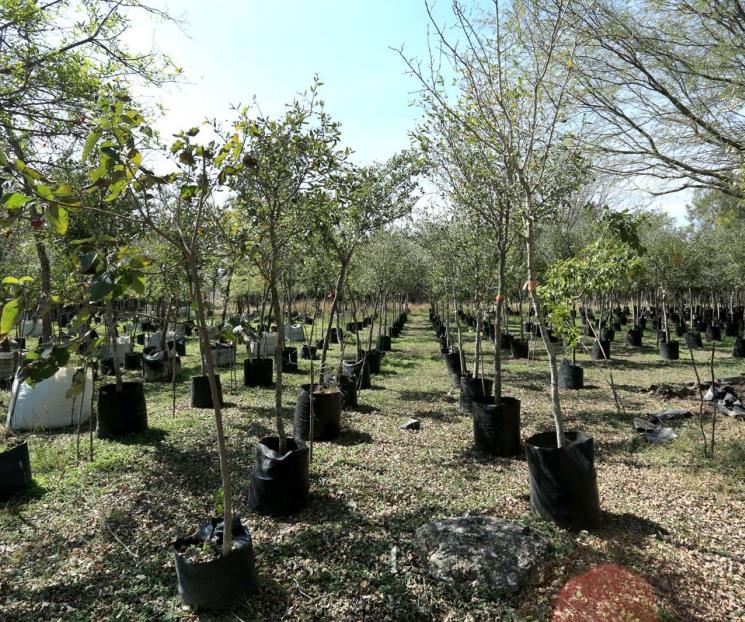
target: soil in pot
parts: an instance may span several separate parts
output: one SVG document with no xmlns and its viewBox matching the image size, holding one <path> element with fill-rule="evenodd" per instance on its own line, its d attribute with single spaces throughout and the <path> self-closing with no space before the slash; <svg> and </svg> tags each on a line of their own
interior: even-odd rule
<svg viewBox="0 0 745 622">
<path fill-rule="evenodd" d="M 179 593 L 185 603 L 197 609 L 206 610 L 225 610 L 233 608 L 243 603 L 257 589 L 257 578 L 251 537 L 249 533 L 242 525 L 238 516 L 234 516 L 232 522 L 233 550 L 224 557 L 221 552 L 224 523 L 220 518 L 213 519 L 194 533 L 173 542 Z"/>
<path fill-rule="evenodd" d="M 278 452 L 279 443 L 277 437 L 264 437 L 257 443 L 255 465 L 250 475 L 249 507 L 253 512 L 277 517 L 286 516 L 302 510 L 308 503 L 310 485 L 309 480 L 309 451 L 307 447 L 299 448 L 297 442 L 292 438 L 286 438 L 286 450 L 283 455 Z"/>
<path fill-rule="evenodd" d="M 339 435 L 341 427 L 342 394 L 337 387 L 314 387 L 313 395 L 314 433 L 313 440 L 332 440 Z M 308 441 L 310 432 L 310 384 L 302 384 L 298 389 L 298 394 L 296 402 L 294 420 L 294 438 L 298 441 Z"/>
<path fill-rule="evenodd" d="M 194 408 L 213 408 L 213 403 L 208 376 L 205 375 L 201 376 L 195 376 L 191 378 L 191 406 Z M 220 376 L 216 373 L 214 377 L 217 384 L 218 393 L 221 405 L 224 405 Z"/>
<path fill-rule="evenodd" d="M 14 446 L 7 448 L 0 453 L 0 501 L 5 501 L 14 495 L 30 486 L 32 482 L 32 478 L 30 460 L 28 446 L 25 441 Z"/>
<path fill-rule="evenodd" d="M 128 382 L 122 382 L 122 390 L 118 392 L 115 384 L 108 384 L 100 387 L 98 394 L 97 409 L 97 423 L 96 434 L 98 438 L 116 438 L 144 432 L 148 429 L 147 409 L 142 382 Z"/>
<path fill-rule="evenodd" d="M 592 346 L 592 359 L 598 361 L 596 360 L 611 359 L 611 346 L 610 341 L 603 341 L 599 342 L 595 340 Z"/>
<path fill-rule="evenodd" d="M 491 379 L 479 377 L 475 378 L 469 375 L 460 377 L 460 396 L 459 405 L 461 413 L 472 413 L 472 406 L 474 402 L 482 401 L 492 395 L 492 386 L 493 382 Z"/>
<path fill-rule="evenodd" d="M 559 449 L 556 442 L 556 433 L 552 431 L 533 435 L 525 441 L 529 473 L 531 508 L 537 516 L 555 523 L 561 527 L 576 530 L 591 528 L 598 524 L 600 514 L 599 499 L 594 462 L 593 440 L 580 431 L 565 432 L 565 446 Z"/>
<path fill-rule="evenodd" d="M 472 407 L 475 445 L 478 450 L 493 456 L 505 457 L 518 455 L 521 451 L 520 440 L 520 401 L 510 397 L 502 397 L 499 403 L 487 403 L 473 402 Z"/>
<path fill-rule="evenodd" d="M 273 358 L 255 358 L 253 359 L 245 359 L 243 367 L 244 377 L 244 386 L 253 387 L 271 387 L 273 383 Z"/>
<path fill-rule="evenodd" d="M 511 352 L 513 357 L 520 359 L 524 358 L 528 358 L 529 349 L 529 345 L 528 341 L 515 338 L 511 341 L 510 346 Z"/>
<path fill-rule="evenodd" d="M 567 359 L 563 359 L 559 371 L 559 387 L 565 389 L 578 390 L 584 388 L 583 377 L 583 368 L 579 365 L 571 364 Z"/>
<path fill-rule="evenodd" d="M 660 341 L 659 346 L 659 353 L 661 358 L 665 360 L 679 360 L 679 342 L 675 341 L 665 342 Z"/>
</svg>

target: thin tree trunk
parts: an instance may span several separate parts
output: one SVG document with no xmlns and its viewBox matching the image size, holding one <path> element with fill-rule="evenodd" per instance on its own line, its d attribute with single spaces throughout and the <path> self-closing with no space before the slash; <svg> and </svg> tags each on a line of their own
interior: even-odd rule
<svg viewBox="0 0 745 622">
<path fill-rule="evenodd" d="M 215 372 L 212 358 L 205 311 L 197 265 L 197 258 L 193 252 L 186 251 L 184 255 L 192 278 L 193 288 L 196 301 L 201 354 L 206 366 L 206 372 L 209 383 L 215 417 L 223 495 L 223 507 L 224 529 L 222 553 L 225 557 L 232 551 L 232 491 L 230 478 L 228 450 L 226 446 L 220 399 L 215 378 Z"/>
</svg>

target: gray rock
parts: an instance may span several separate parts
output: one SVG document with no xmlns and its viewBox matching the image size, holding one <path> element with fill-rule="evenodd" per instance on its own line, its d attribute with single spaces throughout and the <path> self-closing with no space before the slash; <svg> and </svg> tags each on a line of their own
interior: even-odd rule
<svg viewBox="0 0 745 622">
<path fill-rule="evenodd" d="M 430 572 L 433 577 L 458 587 L 469 589 L 483 589 L 511 593 L 517 592 L 531 581 L 535 570 L 545 562 L 550 548 L 548 542 L 531 528 L 506 519 L 489 517 L 462 517 L 438 520 L 426 524 L 416 530 L 416 541 Z"/>
</svg>

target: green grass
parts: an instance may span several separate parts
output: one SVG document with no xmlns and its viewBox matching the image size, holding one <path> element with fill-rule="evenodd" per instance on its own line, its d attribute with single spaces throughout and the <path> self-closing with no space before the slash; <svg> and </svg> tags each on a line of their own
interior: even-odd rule
<svg viewBox="0 0 745 622">
<path fill-rule="evenodd" d="M 735 570 L 745 554 L 745 489 L 743 485 L 743 421 L 719 420 L 715 460 L 704 460 L 696 420 L 680 424 L 678 440 L 660 448 L 641 442 L 631 429 L 631 417 L 673 406 L 696 407 L 695 400 L 662 400 L 642 390 L 656 383 L 684 384 L 694 378 L 689 362 L 662 362 L 653 349 L 634 350 L 614 343 L 612 369 L 627 414 L 617 415 L 604 377 L 584 353 L 586 391 L 561 393 L 569 427 L 581 428 L 593 436 L 604 523 L 595 533 L 569 534 L 530 515 L 525 459 L 486 459 L 473 451 L 471 420 L 459 414 L 433 333 L 423 313 L 414 316 L 373 380 L 373 389 L 360 392 L 361 411 L 344 413 L 341 438 L 315 445 L 309 508 L 285 521 L 250 515 L 247 509 L 248 482 L 257 439 L 274 432 L 273 389 L 229 388 L 228 373 L 221 374 L 226 402 L 225 417 L 236 509 L 252 532 L 261 584 L 260 592 L 237 614 L 241 620 L 547 620 L 554 597 L 570 578 L 599 562 L 620 563 L 643 576 L 652 586 L 660 615 L 668 619 L 738 619 L 736 603 L 745 601 L 745 586 Z M 95 461 L 87 462 L 87 434 L 81 441 L 83 460 L 77 462 L 75 432 L 28 433 L 36 488 L 0 507 L 0 619 L 5 620 L 238 620 L 233 616 L 199 615 L 184 608 L 177 594 L 170 542 L 204 521 L 220 483 L 212 412 L 189 409 L 188 376 L 199 372 L 196 340 L 188 340 L 183 377 L 177 388 L 177 414 L 171 415 L 169 386 L 146 384 L 150 431 L 125 442 L 94 441 Z M 508 517 L 532 525 L 552 541 L 555 557 L 532 588 L 507 601 L 492 594 L 460 594 L 430 579 L 414 545 L 413 531 L 427 520 L 469 513 Z M 522 437 L 551 428 L 545 355 L 538 344 L 534 361 L 505 360 L 505 393 L 522 399 Z M 285 423 L 289 433 L 297 386 L 307 380 L 308 361 L 301 361 L 302 374 L 285 375 Z M 731 339 L 717 349 L 717 376 L 740 374 L 743 364 L 730 358 Z M 398 429 L 411 416 L 423 422 L 418 434 Z M 473 332 L 464 332 L 471 358 Z M 708 355 L 703 350 L 696 355 L 703 369 Z M 0 405 L 7 409 L 7 392 Z M 493 363 L 487 352 L 486 369 Z"/>
</svg>

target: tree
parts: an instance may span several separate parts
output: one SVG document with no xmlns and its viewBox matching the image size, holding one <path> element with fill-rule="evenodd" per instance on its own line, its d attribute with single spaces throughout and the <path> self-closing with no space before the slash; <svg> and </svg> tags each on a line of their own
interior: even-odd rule
<svg viewBox="0 0 745 622">
<path fill-rule="evenodd" d="M 315 219 L 324 215 L 304 208 L 321 204 L 315 198 L 345 155 L 337 149 L 340 138 L 339 125 L 326 113 L 317 93 L 322 83 L 316 78 L 307 93 L 293 101 L 283 117 L 277 120 L 261 116 L 249 119 L 245 110 L 242 115 L 246 144 L 243 171 L 234 178 L 233 188 L 236 192 L 236 206 L 247 223 L 248 255 L 256 265 L 265 281 L 271 298 L 270 307 L 277 322 L 277 330 L 275 414 L 280 454 L 285 452 L 286 438 L 282 416 L 282 352 L 284 344 L 282 301 L 279 290 L 281 273 L 288 246 L 293 238 L 313 229 Z"/>
<path fill-rule="evenodd" d="M 137 0 L 124 3 L 118 0 L 56 0 L 50 1 L 20 0 L 16 2 L 4 2 L 0 8 L 0 183 L 5 186 L 0 201 L 7 212 L 0 218 L 0 229 L 7 233 L 19 220 L 29 223 L 39 264 L 40 314 L 43 324 L 43 342 L 51 340 L 51 321 L 48 314 L 53 294 L 48 245 L 54 235 L 64 234 L 69 220 L 68 211 L 78 208 L 80 197 L 74 196 L 65 166 L 81 148 L 90 128 L 89 120 L 97 115 L 98 98 L 103 93 L 124 89 L 122 78 L 153 84 L 161 83 L 172 75 L 170 62 L 156 53 L 130 50 L 124 42 L 132 13 L 139 12 L 163 19 L 170 19 L 165 12 Z"/>
<path fill-rule="evenodd" d="M 431 60 L 429 65 L 404 57 L 411 72 L 421 84 L 424 95 L 452 122 L 479 144 L 499 155 L 505 191 L 501 197 L 522 220 L 526 254 L 527 280 L 523 288 L 528 293 L 548 354 L 551 383 L 551 398 L 558 448 L 564 445 L 563 423 L 558 386 L 558 367 L 547 329 L 543 312 L 536 295 L 535 242 L 536 227 L 555 213 L 583 183 L 587 173 L 587 162 L 580 147 L 581 120 L 572 115 L 569 96 L 575 85 L 571 61 L 579 39 L 571 29 L 570 0 L 559 0 L 548 7 L 538 0 L 520 0 L 504 5 L 497 0 L 491 13 L 473 15 L 460 2 L 454 1 L 455 33 L 435 20 L 427 2 L 436 45 L 441 58 L 456 76 L 455 94 L 449 93 L 440 65 Z M 462 115 L 463 108 L 473 112 Z"/>
<path fill-rule="evenodd" d="M 574 100 L 588 117 L 587 139 L 598 152 L 606 156 L 600 167 L 615 174 L 649 177 L 654 184 L 653 193 L 666 193 L 688 188 L 710 188 L 739 199 L 745 198 L 742 174 L 745 133 L 743 114 L 743 89 L 745 74 L 742 58 L 745 51 L 745 11 L 740 2 L 726 2 L 722 0 L 676 1 L 641 0 L 631 3 L 620 0 L 579 0 L 570 4 L 553 0 L 551 11 L 563 7 L 569 10 L 578 45 L 567 58 L 580 87 L 573 92 Z"/>
<path fill-rule="evenodd" d="M 128 105 L 128 97 L 102 102 L 102 114 L 92 132 L 83 155 L 85 160 L 95 149 L 97 166 L 90 171 L 90 192 L 101 192 L 103 204 L 114 201 L 121 196 L 126 196 L 133 210 L 130 216 L 139 218 L 142 225 L 181 254 L 190 278 L 199 331 L 200 347 L 210 388 L 215 418 L 222 484 L 224 529 L 223 542 L 223 556 L 232 551 L 232 493 L 220 398 L 217 386 L 206 318 L 206 300 L 201 269 L 203 264 L 202 243 L 208 231 L 218 235 L 224 205 L 218 203 L 215 196 L 231 177 L 241 172 L 244 144 L 241 131 L 246 129 L 242 122 L 236 122 L 234 132 L 223 133 L 214 123 L 209 129 L 211 134 L 201 144 L 196 137 L 203 131 L 196 127 L 179 133 L 169 150 L 175 171 L 166 175 L 157 175 L 142 165 L 142 151 L 152 133 L 142 114 Z M 177 193 L 161 193 L 162 202 L 157 201 L 157 188 L 173 185 Z"/>
</svg>

